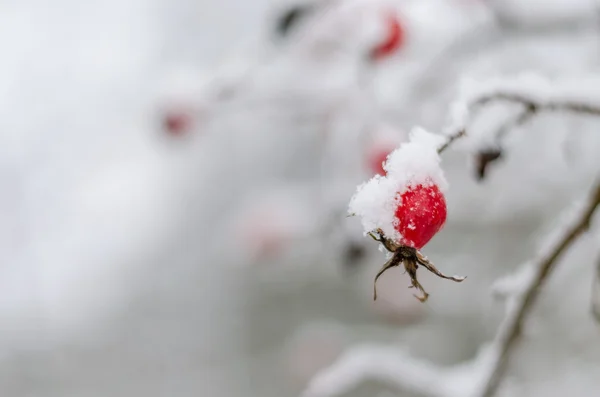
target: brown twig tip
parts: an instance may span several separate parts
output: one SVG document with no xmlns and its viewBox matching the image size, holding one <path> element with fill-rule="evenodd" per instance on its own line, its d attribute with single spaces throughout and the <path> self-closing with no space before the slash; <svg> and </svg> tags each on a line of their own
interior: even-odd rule
<svg viewBox="0 0 600 397">
<path fill-rule="evenodd" d="M 478 181 L 484 181 L 489 165 L 494 162 L 501 159 L 503 155 L 502 151 L 499 149 L 488 149 L 477 153 L 475 159 L 475 165 L 476 177 Z"/>
</svg>

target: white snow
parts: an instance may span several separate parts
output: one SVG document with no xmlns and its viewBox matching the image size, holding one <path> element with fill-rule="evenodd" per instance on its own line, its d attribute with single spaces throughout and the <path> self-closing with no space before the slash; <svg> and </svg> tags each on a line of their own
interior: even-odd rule
<svg viewBox="0 0 600 397">
<path fill-rule="evenodd" d="M 386 176 L 376 176 L 358 188 L 350 203 L 349 208 L 350 213 L 360 216 L 365 233 L 381 228 L 388 238 L 398 240 L 402 238 L 394 227 L 397 222 L 395 215 L 398 196 L 411 187 L 421 184 L 427 185 L 434 184 L 438 186 L 443 193 L 447 188 L 447 183 L 440 165 L 440 158 L 436 149 L 443 143 L 444 138 L 418 127 L 411 130 L 409 142 L 403 144 L 389 155 L 384 167 L 387 172 Z"/>
<path fill-rule="evenodd" d="M 499 298 L 508 298 L 520 295 L 531 284 L 532 280 L 535 276 L 535 268 L 531 262 L 527 262 L 519 267 L 517 270 L 495 281 L 492 286 L 492 290 L 494 295 Z"/>
<path fill-rule="evenodd" d="M 479 389 L 482 385 L 481 380 L 485 379 L 492 368 L 490 364 L 497 358 L 497 352 L 493 346 L 483 346 L 471 360 L 446 367 L 437 365 L 414 357 L 404 349 L 392 346 L 370 344 L 356 346 L 349 349 L 334 363 L 330 367 L 323 370 L 311 380 L 301 397 L 329 397 L 343 395 L 366 380 L 375 380 L 395 387 L 401 390 L 414 392 L 423 395 L 439 397 L 456 397 L 477 396 Z"/>
</svg>

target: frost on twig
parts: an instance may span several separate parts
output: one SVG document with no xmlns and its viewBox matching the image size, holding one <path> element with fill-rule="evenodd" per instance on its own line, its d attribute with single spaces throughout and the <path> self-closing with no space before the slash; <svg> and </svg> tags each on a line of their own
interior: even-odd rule
<svg viewBox="0 0 600 397">
<path fill-rule="evenodd" d="M 561 257 L 572 244 L 588 229 L 597 208 L 600 204 L 600 182 L 597 183 L 587 201 L 580 206 L 566 225 L 561 223 L 560 233 L 552 234 L 549 243 L 544 245 L 538 255 L 515 273 L 502 279 L 495 284 L 495 292 L 506 299 L 506 314 L 492 342 L 488 345 L 481 348 L 477 356 L 468 362 L 449 367 L 442 367 L 422 361 L 394 348 L 382 346 L 364 346 L 351 349 L 330 367 L 321 372 L 311 381 L 302 397 L 325 397 L 342 395 L 367 379 L 385 382 L 400 389 L 413 391 L 424 395 L 436 397 L 490 397 L 494 395 L 504 375 L 508 362 L 535 301 L 548 277 Z"/>
<path fill-rule="evenodd" d="M 500 125 L 479 137 L 479 141 L 476 145 L 475 161 L 476 175 L 479 180 L 484 179 L 489 165 L 503 157 L 503 142 L 507 134 L 518 127 L 524 125 L 537 115 L 544 112 L 567 112 L 577 114 L 600 116 L 600 78 L 596 77 L 558 80 L 550 80 L 534 74 L 528 73 L 509 78 L 498 78 L 481 81 L 471 80 L 464 80 L 460 88 L 459 98 L 454 107 L 467 110 L 467 115 L 459 115 L 460 125 L 466 125 L 468 120 L 472 120 L 474 113 L 483 107 L 495 103 L 503 103 L 515 105 L 519 107 L 518 111 L 511 117 L 504 120 Z M 449 135 L 452 137 L 463 136 L 465 127 L 462 127 Z M 453 139 L 449 139 L 448 144 L 452 143 Z"/>
<path fill-rule="evenodd" d="M 445 141 L 438 147 L 438 153 L 442 153 L 456 141 L 465 136 L 469 125 L 481 109 L 493 103 L 506 103 L 520 106 L 519 111 L 511 117 L 505 119 L 495 129 L 491 129 L 488 134 L 478 137 L 476 144 L 476 163 L 478 178 L 483 180 L 488 165 L 502 157 L 502 141 L 509 132 L 526 123 L 541 112 L 567 112 L 600 116 L 600 78 L 596 77 L 558 80 L 554 81 L 530 73 L 511 77 L 504 77 L 479 81 L 471 79 L 463 79 L 457 100 L 450 107 L 450 121 L 444 132 Z M 476 140 L 471 136 L 471 141 Z"/>
</svg>

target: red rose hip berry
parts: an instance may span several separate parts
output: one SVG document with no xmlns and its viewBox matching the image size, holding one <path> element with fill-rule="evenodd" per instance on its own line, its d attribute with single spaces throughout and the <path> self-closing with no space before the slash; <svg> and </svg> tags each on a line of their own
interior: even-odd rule
<svg viewBox="0 0 600 397">
<path fill-rule="evenodd" d="M 443 194 L 435 183 L 429 182 L 411 186 L 399 195 L 395 215 L 397 222 L 394 229 L 401 235 L 399 242 L 386 237 L 381 229 L 370 233 L 371 237 L 380 242 L 393 255 L 383 266 L 376 276 L 374 282 L 374 299 L 377 299 L 376 282 L 381 275 L 390 268 L 403 265 L 411 280 L 411 288 L 415 288 L 422 292 L 421 296 L 414 295 L 422 302 L 426 301 L 429 295 L 417 279 L 417 270 L 420 265 L 439 277 L 458 282 L 464 281 L 465 277 L 455 276 L 447 276 L 440 272 L 419 250 L 428 243 L 435 234 L 443 227 L 446 220 L 447 210 L 445 198 Z"/>
<path fill-rule="evenodd" d="M 447 212 L 446 202 L 443 194 L 437 186 L 433 184 L 419 184 L 410 188 L 400 195 L 395 213 L 398 222 L 395 226 L 396 231 L 400 233 L 402 237 L 400 243 L 403 245 L 419 249 L 426 245 L 437 232 L 443 227 L 446 220 Z"/>
<path fill-rule="evenodd" d="M 367 154 L 366 159 L 366 163 L 369 170 L 374 174 L 385 176 L 387 173 L 384 168 L 383 165 L 386 161 L 390 153 L 396 149 L 397 145 L 396 143 L 389 141 L 391 142 L 384 142 L 378 143 L 371 147 Z"/>
</svg>

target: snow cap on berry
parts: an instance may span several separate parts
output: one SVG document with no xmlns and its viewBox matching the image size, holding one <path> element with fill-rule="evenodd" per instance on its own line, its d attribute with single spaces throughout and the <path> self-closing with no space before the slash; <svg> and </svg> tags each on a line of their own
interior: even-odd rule
<svg viewBox="0 0 600 397">
<path fill-rule="evenodd" d="M 447 183 L 440 165 L 440 159 L 437 149 L 443 144 L 444 140 L 442 136 L 430 133 L 422 128 L 417 127 L 410 132 L 410 140 L 391 153 L 384 165 L 387 175 L 383 176 L 377 175 L 367 182 L 359 186 L 357 191 L 350 202 L 349 209 L 350 213 L 360 216 L 365 233 L 381 229 L 387 237 L 399 242 L 403 238 L 395 228 L 397 221 L 395 214 L 398 203 L 398 197 L 407 190 L 420 184 L 425 186 L 436 185 L 443 193 L 447 188 Z"/>
</svg>

